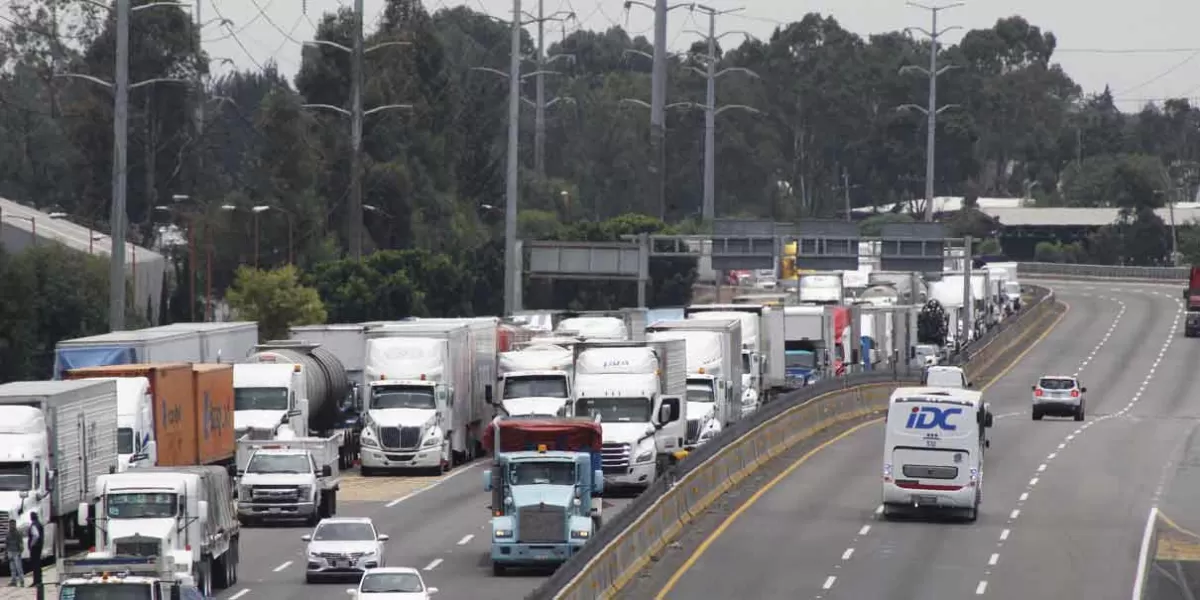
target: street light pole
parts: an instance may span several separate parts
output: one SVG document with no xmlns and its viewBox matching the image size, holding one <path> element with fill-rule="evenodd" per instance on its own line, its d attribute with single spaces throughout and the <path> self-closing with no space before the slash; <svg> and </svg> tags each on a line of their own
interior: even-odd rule
<svg viewBox="0 0 1200 600">
<path fill-rule="evenodd" d="M 513 0 L 510 51 L 506 176 L 505 237 L 505 270 L 504 316 L 511 316 L 515 309 L 515 301 L 518 296 L 521 277 L 517 270 L 516 250 L 517 246 L 518 159 L 520 95 L 520 86 L 521 0 Z"/>
<path fill-rule="evenodd" d="M 109 325 L 113 332 L 125 329 L 125 268 L 124 243 L 126 238 L 127 144 L 128 131 L 129 35 L 130 0 L 116 0 L 116 62 L 114 82 L 114 153 L 112 169 L 112 196 L 110 220 L 110 233 L 111 239 L 109 279 Z"/>
</svg>

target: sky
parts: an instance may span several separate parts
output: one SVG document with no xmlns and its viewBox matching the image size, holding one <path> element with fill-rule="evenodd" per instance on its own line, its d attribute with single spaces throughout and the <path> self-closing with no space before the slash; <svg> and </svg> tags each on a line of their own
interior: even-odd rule
<svg viewBox="0 0 1200 600">
<path fill-rule="evenodd" d="M 990 27 L 1000 18 L 1019 14 L 1033 24 L 1056 34 L 1059 49 L 1054 58 L 1087 93 L 1110 86 L 1123 110 L 1134 111 L 1147 101 L 1170 97 L 1200 98 L 1200 41 L 1194 34 L 1196 22 L 1200 21 L 1200 4 L 1193 0 L 1143 0 L 1132 5 L 1080 0 L 969 0 L 961 6 L 940 12 L 939 28 L 962 27 L 944 34 L 943 44 L 955 43 L 969 29 Z M 200 0 L 206 49 L 212 58 L 229 58 L 240 69 L 256 69 L 272 59 L 290 79 L 299 67 L 301 41 L 311 38 L 321 14 L 347 5 L 354 0 Z M 743 32 L 767 40 L 775 28 L 811 12 L 834 16 L 844 27 L 861 35 L 914 27 L 930 28 L 930 13 L 897 0 L 705 0 L 716 9 L 743 9 L 717 18 L 717 32 Z M 619 24 L 632 34 L 652 38 L 653 10 L 636 5 L 626 12 L 623 0 L 543 0 L 545 13 L 575 12 L 578 24 L 566 23 L 567 33 L 577 27 L 600 31 Z M 668 40 L 673 50 L 682 50 L 701 37 L 695 30 L 707 30 L 707 15 L 682 7 L 669 12 Z M 512 10 L 512 0 L 425 0 L 427 11 L 462 5 L 508 20 Z M 385 0 L 364 0 L 365 27 L 370 31 L 378 23 Z M 546 23 L 548 43 L 562 38 L 564 23 Z M 534 12 L 538 8 L 534 0 L 525 0 L 523 10 Z M 727 45 L 740 43 L 735 35 L 725 38 Z M 231 26 L 216 19 L 229 19 Z"/>
</svg>

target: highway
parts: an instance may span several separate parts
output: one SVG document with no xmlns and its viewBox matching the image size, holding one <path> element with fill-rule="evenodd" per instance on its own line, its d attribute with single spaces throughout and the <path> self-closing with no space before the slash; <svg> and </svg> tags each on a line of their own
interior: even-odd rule
<svg viewBox="0 0 1200 600">
<path fill-rule="evenodd" d="M 1178 286 L 1063 282 L 1051 284 L 1071 310 L 1007 373 L 984 391 L 997 417 L 985 468 L 984 497 L 979 520 L 972 524 L 922 520 L 882 521 L 879 504 L 883 427 L 876 421 L 851 431 L 754 496 L 720 525 L 667 553 L 624 597 L 681 599 L 754 597 L 765 599 L 960 599 L 970 597 L 1029 598 L 1130 598 L 1149 512 L 1177 470 L 1175 465 L 1200 417 L 1194 391 L 1200 383 L 1200 340 L 1183 339 Z M 1035 423 L 1029 415 L 1030 385 L 1042 374 L 1078 374 L 1089 391 L 1086 422 L 1051 418 Z"/>
</svg>

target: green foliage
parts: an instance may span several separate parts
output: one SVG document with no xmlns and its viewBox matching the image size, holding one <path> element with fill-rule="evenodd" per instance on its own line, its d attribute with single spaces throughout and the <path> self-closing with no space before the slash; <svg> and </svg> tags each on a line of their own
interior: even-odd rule
<svg viewBox="0 0 1200 600">
<path fill-rule="evenodd" d="M 240 319 L 258 321 L 260 339 L 265 340 L 281 339 L 286 337 L 289 326 L 324 323 L 327 314 L 317 290 L 300 284 L 298 271 L 292 265 L 272 270 L 260 270 L 249 267 L 242 267 L 237 270 L 234 282 L 225 297 Z"/>
<path fill-rule="evenodd" d="M 1058 242 L 1044 242 L 1037 243 L 1035 250 L 1035 255 L 1034 260 L 1040 262 L 1071 263 L 1076 263 L 1081 262 L 1081 259 L 1087 255 L 1081 243 L 1075 242 L 1065 244 Z"/>
</svg>

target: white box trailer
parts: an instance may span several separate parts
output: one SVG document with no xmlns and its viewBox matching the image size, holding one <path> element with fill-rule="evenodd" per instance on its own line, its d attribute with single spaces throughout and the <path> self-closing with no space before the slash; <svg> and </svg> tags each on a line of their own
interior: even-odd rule
<svg viewBox="0 0 1200 600">
<path fill-rule="evenodd" d="M 743 344 L 757 352 L 760 358 L 761 386 L 764 392 L 783 391 L 787 389 L 786 377 L 784 312 L 781 307 L 777 308 L 753 304 L 708 304 L 685 307 L 685 314 L 688 319 L 728 318 L 724 314 L 733 313 L 748 313 L 757 317 L 753 327 L 747 327 L 748 322 L 743 320 Z M 709 315 L 698 317 L 701 313 L 725 313 L 720 315 Z"/>
<path fill-rule="evenodd" d="M 53 379 L 59 379 L 66 371 L 77 368 L 156 362 L 203 362 L 202 335 L 195 331 L 152 328 L 143 330 L 117 331 L 98 335 L 59 341 L 56 345 Z"/>
<path fill-rule="evenodd" d="M 647 319 L 647 308 L 623 308 L 614 310 L 578 311 L 562 311 L 554 314 L 552 318 L 553 331 L 557 333 L 576 334 L 584 338 L 590 338 L 601 341 L 643 341 Z M 601 320 L 616 319 L 621 321 L 626 337 L 622 340 L 614 339 L 613 335 L 606 335 Z"/>
<path fill-rule="evenodd" d="M 191 362 L 216 363 L 233 363 L 251 354 L 255 346 L 259 343 L 258 324 L 253 321 L 238 321 L 236 322 L 176 323 L 148 329 L 145 331 L 172 331 L 195 332 L 200 335 L 201 351 L 199 359 Z"/>
<path fill-rule="evenodd" d="M 289 340 L 303 341 L 321 346 L 336 356 L 343 364 L 351 381 L 356 383 L 360 381 L 365 366 L 366 334 L 367 326 L 362 324 L 331 324 L 321 325 L 292 326 L 289 330 Z"/>
<path fill-rule="evenodd" d="M 741 320 L 732 318 L 720 320 L 698 320 L 670 321 L 655 323 L 647 328 L 648 337 L 655 339 L 657 334 L 677 335 L 686 342 L 685 354 L 688 379 L 701 378 L 712 378 L 717 380 L 717 384 L 712 386 L 713 393 L 718 397 L 719 415 L 722 419 L 721 426 L 726 426 L 742 418 L 742 369 L 741 351 L 742 347 Z M 704 334 L 716 334 L 719 341 L 716 348 L 698 348 L 693 346 L 703 341 L 700 337 L 689 335 L 694 332 Z M 691 415 L 690 419 L 695 419 L 697 415 Z"/>
</svg>

